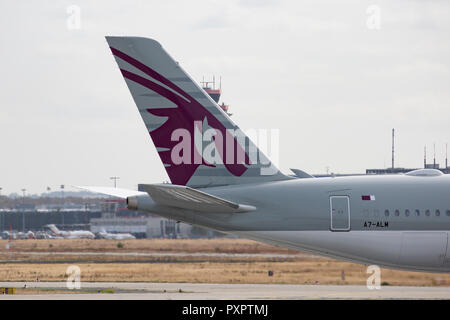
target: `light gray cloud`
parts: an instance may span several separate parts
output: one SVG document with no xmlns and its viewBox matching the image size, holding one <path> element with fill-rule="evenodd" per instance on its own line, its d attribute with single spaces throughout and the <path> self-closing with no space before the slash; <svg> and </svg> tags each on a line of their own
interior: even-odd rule
<svg viewBox="0 0 450 320">
<path fill-rule="evenodd" d="M 343 1 L 187 1 L 100 1 L 43 1 L 37 2 L 1 1 L 0 6 L 0 58 L 2 62 L 0 124 L 3 150 L 0 165 L 0 185 L 5 193 L 16 192 L 24 187 L 34 192 L 43 191 L 47 185 L 57 186 L 61 184 L 108 185 L 111 174 L 121 176 L 120 187 L 133 187 L 140 182 L 160 182 L 167 177 L 121 76 L 105 42 L 104 35 L 112 34 L 145 36 L 157 39 L 198 82 L 205 75 L 222 75 L 223 100 L 230 104 L 234 120 L 243 128 L 280 128 L 280 165 L 284 171 L 291 167 L 297 167 L 313 173 L 325 171 L 325 166 L 336 172 L 353 172 L 390 163 L 390 137 L 392 126 L 398 130 L 397 156 L 399 165 L 413 167 L 422 165 L 423 145 L 436 143 L 439 162 L 443 163 L 444 145 L 450 138 L 447 120 L 450 116 L 450 82 L 449 3 L 445 1 Z M 68 30 L 66 7 L 74 3 L 81 8 L 81 30 Z M 381 10 L 381 30 L 366 29 L 367 6 L 377 4 Z"/>
</svg>

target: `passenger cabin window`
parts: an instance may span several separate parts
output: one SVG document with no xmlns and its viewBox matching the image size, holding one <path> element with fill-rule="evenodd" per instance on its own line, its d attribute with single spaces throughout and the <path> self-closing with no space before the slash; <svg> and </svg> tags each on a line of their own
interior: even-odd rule
<svg viewBox="0 0 450 320">
<path fill-rule="evenodd" d="M 393 212 L 396 217 L 400 216 L 400 211 L 401 210 L 397 209 Z M 419 217 L 420 215 L 420 211 L 419 209 L 415 209 L 414 212 L 415 216 Z M 387 208 L 384 212 L 385 217 L 389 217 L 390 216 L 390 212 Z M 405 213 L 404 211 L 406 217 L 410 216 L 411 213 L 409 209 L 405 209 Z M 431 211 L 428 209 L 424 211 L 426 217 L 427 216 L 431 216 Z M 436 209 L 435 212 L 435 216 L 438 217 L 442 214 L 441 213 L 439 209 Z M 447 209 L 445 212 L 446 216 L 450 217 L 450 209 Z"/>
</svg>

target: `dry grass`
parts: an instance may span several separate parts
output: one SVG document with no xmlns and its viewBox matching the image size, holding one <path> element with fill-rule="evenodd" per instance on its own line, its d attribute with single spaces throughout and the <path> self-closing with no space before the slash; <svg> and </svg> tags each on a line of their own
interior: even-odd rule
<svg viewBox="0 0 450 320">
<path fill-rule="evenodd" d="M 123 240 L 114 240 L 98 239 L 92 240 L 86 239 L 24 240 L 17 240 L 13 241 L 12 250 L 6 250 L 5 247 L 9 240 L 0 240 L 0 252 L 21 251 L 46 252 L 50 251 L 57 252 L 162 252 L 172 252 L 201 253 L 209 252 L 222 253 L 278 253 L 282 254 L 289 253 L 296 253 L 296 251 L 269 245 L 250 240 L 242 239 L 226 239 L 202 239 L 198 240 L 192 239 L 178 239 L 174 240 L 168 239 L 145 239 Z M 120 242 L 124 245 L 122 249 L 116 245 Z"/>
<path fill-rule="evenodd" d="M 45 288 L 15 288 L 15 294 L 20 295 L 27 295 L 58 294 L 80 294 L 95 293 L 98 291 L 90 290 L 82 290 L 84 289 L 78 290 L 61 289 Z M 110 292 L 105 292 L 108 293 Z"/>
<path fill-rule="evenodd" d="M 346 284 L 365 285 L 368 275 L 364 266 L 330 259 L 298 254 L 289 259 L 255 258 L 205 257 L 196 259 L 191 257 L 157 257 L 150 259 L 137 257 L 133 258 L 96 256 L 90 257 L 73 255 L 63 256 L 70 263 L 60 263 L 61 256 L 53 255 L 32 256 L 20 252 L 159 252 L 172 253 L 179 252 L 198 253 L 278 253 L 283 254 L 295 252 L 289 250 L 271 246 L 248 240 L 234 239 L 192 240 L 131 240 L 121 241 L 125 245 L 121 249 L 116 246 L 119 241 L 111 240 L 30 240 L 14 241 L 13 250 L 7 251 L 5 247 L 6 241 L 0 241 L 0 259 L 4 261 L 0 265 L 0 281 L 34 281 L 38 278 L 42 281 L 63 281 L 67 280 L 66 270 L 69 265 L 76 264 L 81 268 L 81 281 L 175 282 L 226 283 L 273 283 L 306 284 Z M 450 277 L 446 274 L 421 273 L 382 269 L 382 282 L 392 285 L 412 285 L 416 286 L 441 285 L 450 285 Z M 268 270 L 273 270 L 274 276 L 268 277 Z M 345 271 L 345 280 L 341 280 L 341 271 Z M 21 264 L 12 260 L 23 260 Z"/>
<path fill-rule="evenodd" d="M 204 256 L 200 255 L 196 256 L 174 256 L 169 253 L 162 255 L 155 254 L 154 256 L 118 255 L 119 256 L 95 254 L 94 255 L 68 254 L 40 254 L 20 253 L 4 254 L 0 253 L 0 263 L 72 263 L 177 263 L 200 262 L 249 262 L 266 261 L 275 262 L 299 260 L 303 259 L 302 254 L 289 257 L 254 257 L 250 255 L 242 257 L 224 256 Z"/>
<path fill-rule="evenodd" d="M 81 268 L 81 281 L 96 281 L 103 282 L 108 281 L 131 282 L 183 282 L 206 283 L 273 283 L 296 284 L 342 284 L 365 285 L 367 277 L 364 266 L 343 262 L 323 261 L 266 262 L 231 263 L 213 263 L 209 262 L 195 263 L 143 263 L 121 264 L 108 263 L 104 264 L 88 264 L 82 263 L 76 264 Z M 1 264 L 0 269 L 0 280 L 5 281 L 34 281 L 38 278 L 42 281 L 67 281 L 66 271 L 69 264 Z M 382 269 L 382 281 L 392 285 L 401 285 L 424 286 L 435 285 L 438 278 L 446 279 L 447 275 L 408 272 Z M 345 270 L 345 281 L 341 280 L 341 270 Z M 274 274 L 272 278 L 268 276 L 268 270 L 273 270 Z"/>
</svg>

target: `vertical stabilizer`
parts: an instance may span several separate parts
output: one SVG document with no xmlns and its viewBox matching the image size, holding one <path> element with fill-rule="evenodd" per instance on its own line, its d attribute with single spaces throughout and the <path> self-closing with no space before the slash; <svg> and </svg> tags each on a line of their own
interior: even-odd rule
<svg viewBox="0 0 450 320">
<path fill-rule="evenodd" d="M 136 37 L 106 37 L 107 41 L 161 159 L 170 179 L 173 184 L 201 187 L 270 181 L 287 179 L 253 143 L 231 120 L 228 116 L 188 74 L 167 53 L 157 41 L 151 39 Z"/>
</svg>

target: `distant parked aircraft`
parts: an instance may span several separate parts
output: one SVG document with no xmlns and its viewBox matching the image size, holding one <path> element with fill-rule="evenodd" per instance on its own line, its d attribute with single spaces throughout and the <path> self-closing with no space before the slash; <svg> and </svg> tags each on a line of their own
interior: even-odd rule
<svg viewBox="0 0 450 320">
<path fill-rule="evenodd" d="M 135 239 L 135 238 L 136 237 L 129 233 L 110 233 L 106 232 L 104 228 L 101 228 L 101 231 L 97 233 L 97 235 L 99 238 L 108 239 L 118 240 Z"/>
<path fill-rule="evenodd" d="M 32 231 L 24 232 L 4 231 L 1 234 L 1 238 L 6 240 L 7 239 L 15 240 L 20 239 L 18 240 L 32 239 L 36 239 L 35 235 Z"/>
<path fill-rule="evenodd" d="M 64 231 L 60 230 L 53 224 L 48 224 L 50 225 L 46 225 L 55 236 L 64 237 L 62 238 L 69 239 L 77 239 L 82 238 L 93 239 L 96 237 L 95 236 L 92 232 L 84 230 L 68 231 Z"/>
</svg>

